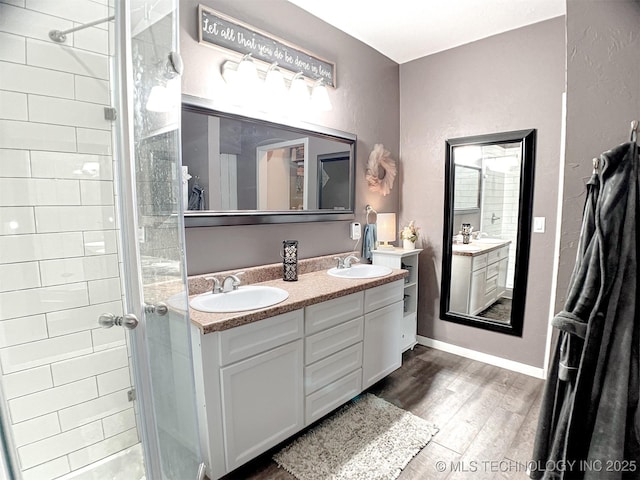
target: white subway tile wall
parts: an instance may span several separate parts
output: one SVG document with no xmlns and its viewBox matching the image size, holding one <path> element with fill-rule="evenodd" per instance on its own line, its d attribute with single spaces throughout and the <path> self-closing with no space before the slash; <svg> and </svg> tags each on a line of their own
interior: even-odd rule
<svg viewBox="0 0 640 480">
<path fill-rule="evenodd" d="M 100 329 L 96 321 L 101 313 L 123 314 L 123 309 L 112 159 L 112 122 L 105 119 L 104 107 L 110 106 L 110 30 L 108 22 L 70 35 L 64 44 L 53 43 L 47 36 L 50 29 L 62 30 L 114 14 L 107 1 L 85 0 L 13 0 L 0 2 L 0 362 L 3 389 L 13 429 L 12 435 L 25 480 L 57 478 L 139 443 L 135 412 L 126 392 L 131 388 L 131 366 L 124 329 Z"/>
</svg>

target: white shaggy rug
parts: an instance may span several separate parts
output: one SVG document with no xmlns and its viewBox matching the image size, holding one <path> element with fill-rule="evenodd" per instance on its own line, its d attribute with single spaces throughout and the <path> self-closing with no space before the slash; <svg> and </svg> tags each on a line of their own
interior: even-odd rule
<svg viewBox="0 0 640 480">
<path fill-rule="evenodd" d="M 364 394 L 339 410 L 334 414 L 275 454 L 273 458 L 279 465 L 300 480 L 395 480 L 407 464 L 431 439 L 438 429 L 432 424 L 371 394 Z"/>
</svg>

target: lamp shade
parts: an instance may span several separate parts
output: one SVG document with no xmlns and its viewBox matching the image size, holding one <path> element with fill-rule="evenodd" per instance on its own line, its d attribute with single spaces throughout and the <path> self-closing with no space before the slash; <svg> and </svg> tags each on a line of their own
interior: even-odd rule
<svg viewBox="0 0 640 480">
<path fill-rule="evenodd" d="M 379 213 L 377 216 L 377 237 L 379 241 L 383 242 L 396 241 L 396 213 Z"/>
</svg>

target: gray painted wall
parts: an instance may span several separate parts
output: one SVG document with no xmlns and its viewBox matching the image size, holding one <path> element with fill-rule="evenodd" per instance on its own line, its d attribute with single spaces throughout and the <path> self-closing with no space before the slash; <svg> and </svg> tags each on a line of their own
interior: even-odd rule
<svg viewBox="0 0 640 480">
<path fill-rule="evenodd" d="M 564 304 L 569 281 L 574 265 L 586 191 L 585 184 L 592 172 L 592 158 L 628 140 L 630 121 L 640 118 L 640 2 L 636 0 L 599 1 L 567 0 L 567 111 L 566 160 L 562 209 L 561 250 L 559 268 L 556 306 L 559 311 Z"/>
<path fill-rule="evenodd" d="M 211 99 L 215 98 L 215 80 L 219 75 L 221 65 L 227 59 L 238 61 L 240 56 L 197 43 L 197 6 L 203 4 L 277 36 L 335 62 L 337 66 L 337 89 L 329 91 L 334 110 L 308 118 L 308 122 L 353 133 L 358 136 L 356 178 L 356 221 L 365 222 L 365 205 L 370 204 L 380 212 L 397 212 L 399 207 L 399 188 L 397 179 L 391 194 L 386 197 L 368 191 L 364 175 L 364 165 L 375 143 L 383 143 L 397 160 L 399 149 L 399 65 L 369 47 L 284 0 L 184 0 L 180 2 L 181 52 L 185 65 L 182 86 L 183 93 Z M 188 275 L 276 262 L 280 261 L 279 250 L 283 239 L 296 239 L 300 241 L 300 256 L 304 258 L 351 250 L 355 244 L 348 236 L 348 222 L 324 222 L 277 225 L 194 228 L 186 229 L 186 247 Z"/>
<path fill-rule="evenodd" d="M 400 214 L 401 224 L 413 218 L 422 230 L 420 270 L 421 296 L 419 300 L 418 334 L 427 337 L 537 367 L 543 367 L 553 276 L 553 257 L 560 162 L 562 95 L 565 83 L 565 19 L 559 17 L 416 60 L 400 66 L 400 145 L 402 165 L 400 184 L 402 191 Z M 445 139 L 528 128 L 538 128 L 534 204 L 533 215 L 546 217 L 547 233 L 533 235 L 531 241 L 531 255 L 523 337 L 516 337 L 440 320 L 439 309 L 444 197 Z"/>
</svg>

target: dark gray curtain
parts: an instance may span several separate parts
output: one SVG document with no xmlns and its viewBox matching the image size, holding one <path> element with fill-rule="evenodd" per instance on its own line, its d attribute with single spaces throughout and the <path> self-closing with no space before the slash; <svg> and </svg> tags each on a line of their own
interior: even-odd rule
<svg viewBox="0 0 640 480">
<path fill-rule="evenodd" d="M 638 211 L 638 145 L 630 141 L 600 155 L 598 170 L 589 181 L 578 253 L 565 307 L 552 321 L 559 333 L 544 393 L 533 455 L 531 479 L 578 479 L 593 480 L 640 479 L 640 416 L 638 412 L 640 327 L 637 306 L 637 268 L 638 232 L 635 224 Z"/>
</svg>

